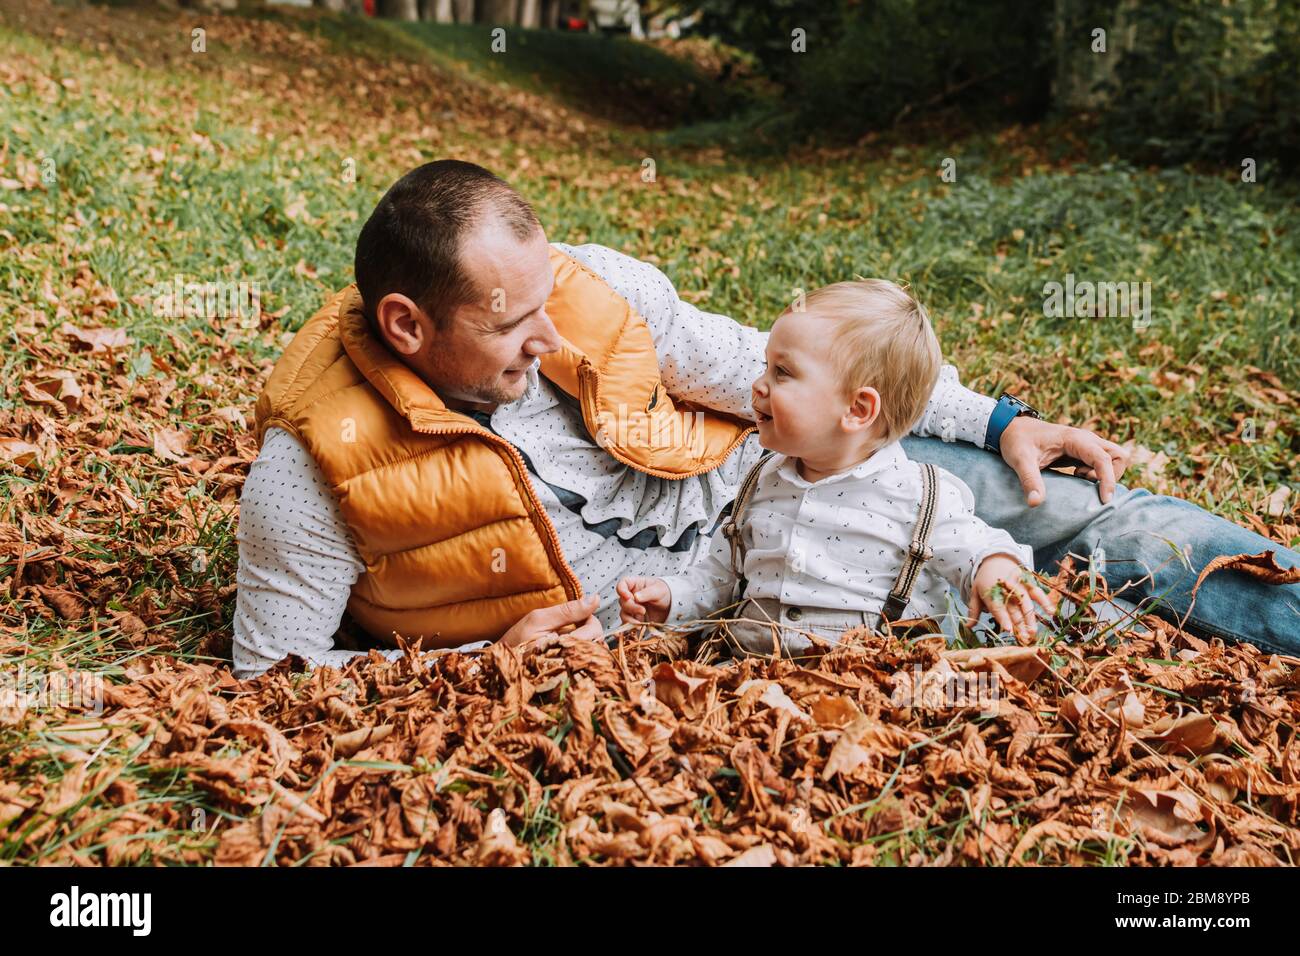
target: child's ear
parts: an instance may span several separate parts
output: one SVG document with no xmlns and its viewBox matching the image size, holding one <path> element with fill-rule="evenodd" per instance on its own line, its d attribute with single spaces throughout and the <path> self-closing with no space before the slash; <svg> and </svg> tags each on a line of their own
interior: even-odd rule
<svg viewBox="0 0 1300 956">
<path fill-rule="evenodd" d="M 873 388 L 864 386 L 856 390 L 851 397 L 849 406 L 842 420 L 846 430 L 854 432 L 870 428 L 878 419 L 881 411 L 881 398 L 878 392 Z"/>
</svg>

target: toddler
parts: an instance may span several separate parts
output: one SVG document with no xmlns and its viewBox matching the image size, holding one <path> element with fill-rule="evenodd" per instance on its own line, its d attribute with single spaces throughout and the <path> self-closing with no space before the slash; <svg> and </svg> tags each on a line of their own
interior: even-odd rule
<svg viewBox="0 0 1300 956">
<path fill-rule="evenodd" d="M 1035 603 L 1050 611 L 1049 599 L 1029 573 L 1032 551 L 975 516 L 973 497 L 965 483 L 947 471 L 910 461 L 899 442 L 921 416 L 941 370 L 940 348 L 923 307 L 907 292 L 889 281 L 875 279 L 836 283 L 808 294 L 803 310 L 788 310 L 777 319 L 767 343 L 765 371 L 751 386 L 760 443 L 770 452 L 754 466 L 705 560 L 681 575 L 666 578 L 626 577 L 617 586 L 623 620 L 677 623 L 701 618 L 744 599 L 729 628 L 742 653 L 803 657 L 814 650 L 808 631 L 831 641 L 851 627 L 879 628 L 883 620 L 943 616 L 947 584 L 958 590 L 969 608 L 972 625 L 986 609 L 1003 629 L 1030 644 L 1036 630 Z"/>
</svg>

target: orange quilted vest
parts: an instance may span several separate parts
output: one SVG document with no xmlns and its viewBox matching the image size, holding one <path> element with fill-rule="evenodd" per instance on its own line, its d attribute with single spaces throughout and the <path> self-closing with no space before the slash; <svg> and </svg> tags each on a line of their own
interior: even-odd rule
<svg viewBox="0 0 1300 956">
<path fill-rule="evenodd" d="M 352 588 L 347 611 L 374 638 L 394 645 L 396 633 L 430 648 L 498 637 L 530 610 L 582 596 L 582 587 L 567 562 L 517 449 L 470 417 L 446 407 L 433 390 L 370 333 L 355 284 L 335 294 L 298 332 L 275 367 L 255 408 L 258 441 L 272 425 L 293 433 L 319 463 L 367 569 Z M 565 343 L 559 351 L 540 358 L 540 372 L 580 403 L 586 427 L 597 442 L 620 461 L 654 476 L 680 480 L 718 467 L 753 429 L 750 423 L 674 401 L 664 390 L 649 326 L 626 301 L 583 265 L 552 247 L 555 288 L 545 307 Z"/>
</svg>

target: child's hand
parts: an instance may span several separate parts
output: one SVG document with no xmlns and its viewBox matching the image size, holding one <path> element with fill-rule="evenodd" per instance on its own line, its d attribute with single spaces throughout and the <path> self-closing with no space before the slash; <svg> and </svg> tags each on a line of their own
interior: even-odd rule
<svg viewBox="0 0 1300 956">
<path fill-rule="evenodd" d="M 635 622 L 664 623 L 671 608 L 672 597 L 670 589 L 664 579 L 653 577 L 625 577 L 618 583 L 616 590 L 620 600 L 621 619 L 624 623 Z"/>
<path fill-rule="evenodd" d="M 988 610 L 1001 628 L 1014 635 L 1020 644 L 1027 645 L 1034 643 L 1038 625 L 1032 603 L 1036 603 L 1051 614 L 1055 609 L 1055 603 L 1040 589 L 1030 573 L 1016 561 L 1006 554 L 989 555 L 980 565 L 974 578 L 970 603 L 969 625 L 974 628 L 983 610 Z"/>
</svg>

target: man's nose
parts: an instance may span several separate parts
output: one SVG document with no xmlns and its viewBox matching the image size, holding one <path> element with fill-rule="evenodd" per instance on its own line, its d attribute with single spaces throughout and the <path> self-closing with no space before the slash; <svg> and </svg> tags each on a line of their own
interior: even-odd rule
<svg viewBox="0 0 1300 956">
<path fill-rule="evenodd" d="M 541 328 L 525 342 L 524 349 L 528 354 L 537 356 L 551 353 L 560 350 L 562 339 L 549 316 L 543 311 L 540 316 L 542 323 Z"/>
</svg>

